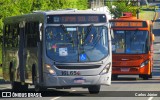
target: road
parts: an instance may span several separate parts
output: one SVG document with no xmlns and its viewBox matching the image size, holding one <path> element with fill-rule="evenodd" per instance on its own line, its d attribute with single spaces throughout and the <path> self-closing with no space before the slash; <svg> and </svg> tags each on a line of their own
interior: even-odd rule
<svg viewBox="0 0 160 100">
<path fill-rule="evenodd" d="M 160 100 L 160 10 L 157 10 L 157 12 L 159 12 L 157 16 L 157 20 L 154 23 L 153 32 L 155 36 L 154 49 L 154 63 L 153 74 L 153 78 L 149 80 L 143 80 L 139 78 L 139 77 L 135 75 L 127 76 L 119 76 L 118 80 L 113 80 L 111 86 L 102 86 L 101 89 L 102 93 L 101 91 L 99 94 L 89 94 L 87 89 L 77 88 L 68 89 L 64 90 L 59 90 L 49 89 L 49 91 L 45 93 L 44 97 L 34 98 L 29 98 L 32 100 L 41 100 L 45 99 L 50 100 L 80 100 L 84 99 L 91 100 Z M 9 84 L 0 84 L 0 90 L 9 92 L 11 88 Z M 140 97 L 144 94 L 149 94 L 147 93 L 151 93 L 154 95 L 147 97 Z M 5 98 L 6 99 L 18 100 L 17 99 L 17 98 Z M 30 88 L 31 92 L 33 89 L 32 85 Z M 158 92 L 159 97 L 156 97 L 156 95 Z M 19 99 L 27 99 L 25 98 L 18 98 Z"/>
</svg>

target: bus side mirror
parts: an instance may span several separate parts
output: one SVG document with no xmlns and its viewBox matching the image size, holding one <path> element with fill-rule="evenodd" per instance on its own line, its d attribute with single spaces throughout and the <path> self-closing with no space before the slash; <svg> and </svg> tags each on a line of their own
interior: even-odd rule
<svg viewBox="0 0 160 100">
<path fill-rule="evenodd" d="M 110 30 L 111 38 L 114 39 L 114 34 L 112 29 Z"/>
<path fill-rule="evenodd" d="M 43 24 L 41 23 L 39 23 L 39 39 L 41 42 L 42 38 L 43 26 Z"/>
<path fill-rule="evenodd" d="M 155 39 L 155 37 L 153 33 L 152 34 L 152 41 L 156 40 Z"/>
</svg>

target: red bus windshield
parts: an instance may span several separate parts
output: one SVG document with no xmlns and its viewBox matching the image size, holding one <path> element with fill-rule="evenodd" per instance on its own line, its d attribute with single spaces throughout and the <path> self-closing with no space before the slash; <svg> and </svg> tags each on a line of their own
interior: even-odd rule
<svg viewBox="0 0 160 100">
<path fill-rule="evenodd" d="M 112 50 L 113 54 L 139 54 L 148 53 L 149 48 L 149 44 L 148 31 L 132 30 L 116 30 L 112 33 L 114 33 L 114 36 L 112 40 Z"/>
</svg>

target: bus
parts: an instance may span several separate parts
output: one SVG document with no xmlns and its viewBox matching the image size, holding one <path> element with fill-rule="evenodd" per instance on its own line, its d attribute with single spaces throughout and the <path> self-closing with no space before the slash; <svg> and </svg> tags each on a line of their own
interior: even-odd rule
<svg viewBox="0 0 160 100">
<path fill-rule="evenodd" d="M 139 75 L 139 77 L 144 79 L 145 80 L 149 80 L 147 79 L 152 78 L 153 58 L 153 49 L 154 35 L 152 32 L 152 22 L 148 20 L 142 20 L 132 16 L 131 14 L 127 13 L 123 16 L 117 19 L 112 19 L 110 20 L 111 26 L 113 32 L 112 41 L 112 65 L 113 63 L 112 70 L 112 77 L 113 79 L 117 79 L 118 77 L 118 75 Z"/>
<path fill-rule="evenodd" d="M 9 17 L 4 19 L 3 42 L 3 76 L 6 81 L 10 81 L 13 90 L 21 90 L 28 89 L 28 85 L 34 85 L 36 91 L 44 90 L 48 88 L 64 89 L 67 88 L 78 87 L 87 88 L 90 93 L 99 93 L 101 85 L 111 85 L 112 56 L 111 43 L 110 26 L 106 14 L 102 12 L 82 10 L 68 9 L 63 10 L 41 11 L 36 11 L 32 13 L 24 15 Z"/>
</svg>

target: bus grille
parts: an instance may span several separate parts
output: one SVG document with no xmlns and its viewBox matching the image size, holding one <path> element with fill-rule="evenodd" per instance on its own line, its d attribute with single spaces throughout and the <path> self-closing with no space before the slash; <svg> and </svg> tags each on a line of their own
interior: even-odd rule
<svg viewBox="0 0 160 100">
<path fill-rule="evenodd" d="M 136 60 L 143 59 L 143 56 L 113 56 L 113 60 L 116 61 L 120 61 L 124 58 L 125 59 L 132 60 Z"/>
<path fill-rule="evenodd" d="M 63 66 L 65 65 L 61 66 L 63 65 L 60 65 L 56 66 L 57 68 L 62 69 L 93 69 L 98 68 L 102 65 L 94 65 L 90 66 L 92 65 L 88 66 L 72 66 L 74 65 L 70 66 Z"/>
</svg>

